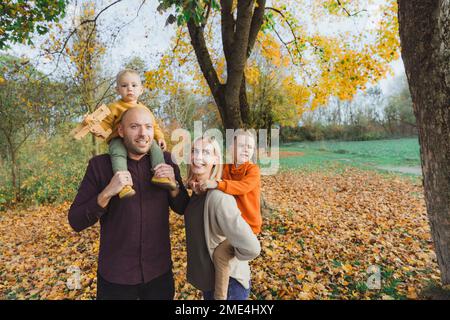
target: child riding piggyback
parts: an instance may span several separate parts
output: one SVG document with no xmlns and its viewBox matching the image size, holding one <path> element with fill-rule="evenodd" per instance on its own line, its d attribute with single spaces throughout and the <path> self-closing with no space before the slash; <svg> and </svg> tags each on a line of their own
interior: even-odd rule
<svg viewBox="0 0 450 320">
<path fill-rule="evenodd" d="M 100 124 L 104 130 L 113 130 L 106 140 L 109 146 L 109 153 L 111 158 L 113 173 L 120 171 L 128 171 L 127 162 L 127 151 L 121 138 L 118 133 L 118 126 L 120 122 L 122 114 L 128 109 L 136 107 L 145 107 L 142 103 L 138 101 L 143 92 L 143 88 L 138 71 L 130 69 L 126 69 L 119 72 L 116 77 L 116 92 L 120 95 L 120 99 L 108 105 L 110 113 Z M 162 131 L 155 119 L 153 113 L 151 113 L 153 118 L 154 136 L 149 153 L 151 161 L 151 167 L 154 168 L 159 164 L 165 162 L 162 149 L 167 147 Z M 167 178 L 158 178 L 153 176 L 150 182 L 165 189 L 173 190 L 177 186 Z M 135 192 L 131 184 L 124 187 L 119 194 L 120 199 L 133 196 Z"/>
</svg>

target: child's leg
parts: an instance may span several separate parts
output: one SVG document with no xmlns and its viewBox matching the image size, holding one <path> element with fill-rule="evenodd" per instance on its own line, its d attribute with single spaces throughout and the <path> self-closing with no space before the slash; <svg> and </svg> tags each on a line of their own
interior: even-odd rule
<svg viewBox="0 0 450 320">
<path fill-rule="evenodd" d="M 163 152 L 155 140 L 153 140 L 149 151 L 152 169 L 153 169 L 158 165 L 162 163 L 165 163 Z M 176 184 L 172 182 L 171 182 L 169 178 L 157 178 L 153 175 L 151 182 L 156 185 L 160 186 L 162 188 L 166 189 L 173 190 L 176 188 Z"/>
<path fill-rule="evenodd" d="M 227 295 L 229 282 L 230 272 L 230 267 L 229 262 L 234 256 L 234 251 L 233 247 L 229 244 L 228 240 L 224 240 L 214 251 L 213 256 L 213 261 L 215 269 L 215 283 L 214 296 L 215 300 L 227 300 Z"/>
<path fill-rule="evenodd" d="M 127 151 L 123 143 L 122 139 L 119 137 L 111 140 L 109 144 L 109 152 L 111 159 L 113 172 L 114 174 L 119 171 L 128 171 L 127 164 Z M 131 186 L 125 186 L 119 194 L 119 197 L 122 198 L 133 196 L 135 193 Z"/>
<path fill-rule="evenodd" d="M 151 160 L 151 166 L 153 170 L 158 164 L 165 163 L 163 152 L 159 145 L 158 144 L 154 138 L 153 140 L 149 151 Z"/>
</svg>

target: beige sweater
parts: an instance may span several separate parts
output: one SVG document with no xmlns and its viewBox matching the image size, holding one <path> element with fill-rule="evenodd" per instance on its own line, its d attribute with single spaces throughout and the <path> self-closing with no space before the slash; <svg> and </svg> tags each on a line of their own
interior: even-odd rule
<svg viewBox="0 0 450 320">
<path fill-rule="evenodd" d="M 217 190 L 210 190 L 207 194 L 204 209 L 204 225 L 206 242 L 211 259 L 215 248 L 223 241 L 227 239 L 234 248 L 235 252 L 235 257 L 230 261 L 231 273 L 231 277 L 233 277 L 247 289 L 249 288 L 250 272 L 248 261 L 256 258 L 259 254 L 261 249 L 259 241 L 248 224 L 242 217 L 237 205 L 234 197 Z"/>
</svg>

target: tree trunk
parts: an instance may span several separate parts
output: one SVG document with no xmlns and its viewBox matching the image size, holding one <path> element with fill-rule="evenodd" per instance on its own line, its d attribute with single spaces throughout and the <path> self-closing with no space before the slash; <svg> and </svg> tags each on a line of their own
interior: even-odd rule
<svg viewBox="0 0 450 320">
<path fill-rule="evenodd" d="M 237 0 L 236 20 L 232 12 L 233 4 L 233 0 L 221 0 L 221 21 L 222 41 L 224 53 L 227 65 L 227 80 L 225 84 L 221 83 L 212 62 L 204 37 L 204 27 L 195 23 L 191 17 L 187 24 L 192 44 L 201 70 L 207 82 L 220 113 L 224 129 L 236 129 L 249 126 L 251 121 L 249 113 L 249 107 L 247 99 L 245 77 L 244 73 L 247 62 L 256 41 L 257 36 L 263 23 L 266 0 L 256 0 L 256 8 L 254 0 Z M 261 201 L 262 211 L 266 210 L 266 207 L 263 195 L 261 193 Z"/>
<path fill-rule="evenodd" d="M 438 263 L 441 273 L 442 285 L 450 285 L 450 62 L 450 0 L 399 0 L 399 19 L 402 54 L 413 102 L 413 107 L 417 122 L 423 175 L 423 184 L 428 215 Z"/>
<path fill-rule="evenodd" d="M 247 98 L 246 86 L 245 73 L 241 83 L 241 84 L 239 96 L 240 109 L 241 119 L 243 124 L 245 128 L 249 128 L 251 124 L 250 113 L 250 107 Z"/>
<path fill-rule="evenodd" d="M 14 198 L 16 202 L 19 202 L 20 200 L 20 195 L 19 188 L 17 180 L 17 163 L 16 154 L 13 149 L 10 150 L 11 162 L 11 171 L 12 185 L 14 193 Z"/>
<path fill-rule="evenodd" d="M 91 136 L 91 142 L 92 140 L 91 151 L 92 157 L 94 157 L 98 155 L 99 153 L 99 147 L 97 139 L 92 133 Z"/>
<path fill-rule="evenodd" d="M 220 82 L 209 53 L 204 37 L 204 25 L 196 24 L 192 18 L 187 23 L 192 46 L 193 46 L 200 68 L 207 82 L 220 113 L 222 122 L 225 129 L 235 129 L 250 125 L 249 106 L 247 100 L 245 79 L 244 72 L 248 57 L 249 57 L 254 46 L 258 34 L 264 19 L 265 0 L 256 0 L 257 7 L 254 0 L 239 0 L 237 3 L 237 10 L 236 19 L 233 13 L 233 0 L 221 0 L 221 27 L 223 48 L 227 65 L 227 81 L 223 84 Z"/>
</svg>

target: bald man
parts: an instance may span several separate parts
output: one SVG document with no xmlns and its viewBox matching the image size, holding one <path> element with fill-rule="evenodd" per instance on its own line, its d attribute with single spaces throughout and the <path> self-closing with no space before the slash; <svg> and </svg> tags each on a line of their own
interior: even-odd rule
<svg viewBox="0 0 450 320">
<path fill-rule="evenodd" d="M 189 200 L 188 194 L 183 186 L 178 166 L 172 162 L 170 153 L 164 152 L 165 163 L 156 167 L 154 175 L 158 177 L 166 177 L 177 184 L 177 190 L 170 191 L 159 188 L 149 183 L 152 177 L 148 152 L 153 139 L 153 118 L 148 109 L 136 107 L 128 110 L 123 114 L 118 130 L 119 136 L 123 139 L 128 155 L 127 161 L 128 171 L 120 171 L 113 175 L 109 154 L 96 156 L 91 159 L 74 201 L 69 210 L 68 218 L 71 226 L 75 231 L 80 232 L 100 220 L 100 243 L 97 278 L 97 300 L 134 300 L 141 299 L 171 300 L 174 296 L 174 288 L 169 231 L 169 207 L 178 214 L 182 214 Z M 136 193 L 135 197 L 119 199 L 118 194 L 131 180 Z"/>
</svg>

